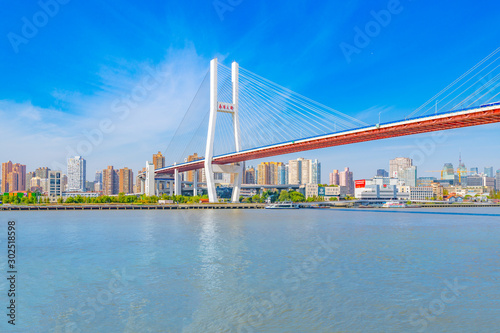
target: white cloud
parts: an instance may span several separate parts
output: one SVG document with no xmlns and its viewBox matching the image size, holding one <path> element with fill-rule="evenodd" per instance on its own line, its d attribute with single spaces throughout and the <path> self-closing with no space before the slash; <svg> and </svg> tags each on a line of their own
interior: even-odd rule
<svg viewBox="0 0 500 333">
<path fill-rule="evenodd" d="M 6 100 L 0 101 L 0 132 L 5 143 L 0 146 L 0 157 L 2 161 L 11 160 L 26 164 L 29 171 L 41 166 L 65 165 L 66 157 L 74 153 L 81 154 L 87 159 L 88 178 L 93 178 L 93 170 L 102 169 L 109 165 L 120 167 L 128 166 L 137 169 L 158 150 L 164 150 L 173 132 L 176 128 L 197 91 L 208 69 L 209 61 L 198 55 L 192 46 L 182 50 L 169 50 L 164 60 L 158 64 L 118 62 L 119 66 L 112 68 L 106 67 L 101 70 L 100 91 L 92 96 L 84 96 L 78 92 L 66 91 L 62 89 L 54 90 L 52 96 L 56 98 L 55 106 L 63 103 L 70 112 L 63 112 L 59 110 L 42 108 L 32 105 L 29 101 L 21 103 Z"/>
</svg>

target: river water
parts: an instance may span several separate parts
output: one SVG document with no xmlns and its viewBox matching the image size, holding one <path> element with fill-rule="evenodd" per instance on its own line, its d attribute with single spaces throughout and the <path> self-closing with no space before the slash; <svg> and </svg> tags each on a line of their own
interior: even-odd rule
<svg viewBox="0 0 500 333">
<path fill-rule="evenodd" d="M 8 219 L 16 219 L 17 235 L 16 326 L 9 325 L 5 314 L 1 314 L 0 330 L 25 332 L 499 332 L 500 317 L 500 208 L 457 208 L 453 209 L 336 210 L 247 210 L 18 212 L 3 212 L 0 235 L 5 254 L 1 255 L 0 277 L 7 274 L 6 236 Z M 1 278 L 0 304 L 6 314 L 8 281 Z"/>
</svg>

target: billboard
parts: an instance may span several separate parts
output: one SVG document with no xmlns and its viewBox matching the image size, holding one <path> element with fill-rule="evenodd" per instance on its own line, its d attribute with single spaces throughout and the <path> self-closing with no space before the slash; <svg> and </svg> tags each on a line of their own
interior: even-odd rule
<svg viewBox="0 0 500 333">
<path fill-rule="evenodd" d="M 325 187 L 318 187 L 318 196 L 323 197 L 325 196 Z"/>
<path fill-rule="evenodd" d="M 364 188 L 366 185 L 366 180 L 362 179 L 364 180 L 355 180 L 355 188 Z"/>
</svg>

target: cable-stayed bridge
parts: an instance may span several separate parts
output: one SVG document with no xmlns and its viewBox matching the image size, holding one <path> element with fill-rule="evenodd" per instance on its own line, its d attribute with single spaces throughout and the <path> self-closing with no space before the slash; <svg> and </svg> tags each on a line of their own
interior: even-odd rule
<svg viewBox="0 0 500 333">
<path fill-rule="evenodd" d="M 208 194 L 211 202 L 217 202 L 214 173 L 233 173 L 233 201 L 238 201 L 242 179 L 244 161 L 309 150 L 430 132 L 500 122 L 500 106 L 498 102 L 500 72 L 498 63 L 500 47 L 444 89 L 401 120 L 370 125 L 305 97 L 242 68 L 234 61 L 230 69 L 214 59 L 210 62 L 210 69 L 183 120 L 165 153 L 168 167 L 154 170 L 150 162 L 147 166 L 145 192 L 150 194 L 155 186 L 153 175 L 173 177 L 175 194 L 181 194 L 181 172 L 204 169 Z M 198 172 L 192 172 L 195 195 L 198 182 Z"/>
</svg>

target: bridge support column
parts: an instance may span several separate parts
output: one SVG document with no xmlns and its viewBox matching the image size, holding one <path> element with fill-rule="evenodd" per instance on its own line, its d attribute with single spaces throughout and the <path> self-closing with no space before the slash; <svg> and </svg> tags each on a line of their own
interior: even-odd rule
<svg viewBox="0 0 500 333">
<path fill-rule="evenodd" d="M 174 193 L 174 190 L 173 181 L 168 181 L 169 187 L 169 194 L 171 197 Z"/>
<path fill-rule="evenodd" d="M 238 102 L 239 92 L 239 66 L 236 62 L 232 62 L 232 78 L 233 98 L 233 102 L 234 110 L 232 115 L 233 117 L 233 129 L 234 131 L 235 149 L 238 153 L 241 149 L 240 135 L 239 112 Z M 238 172 L 234 174 L 233 190 L 232 195 L 232 203 L 238 203 L 239 201 L 240 192 L 242 181 L 244 169 L 244 162 L 240 162 L 239 165 Z"/>
<path fill-rule="evenodd" d="M 174 194 L 176 195 L 180 195 L 182 194 L 181 189 L 181 176 L 178 171 L 178 169 L 175 169 L 174 174 Z"/>
<path fill-rule="evenodd" d="M 217 57 L 210 62 L 210 113 L 208 129 L 207 140 L 205 155 L 205 170 L 208 196 L 211 203 L 217 202 L 217 197 L 214 176 L 214 171 L 220 172 L 218 170 L 225 166 L 217 166 L 217 170 L 214 170 L 214 165 L 212 164 L 214 139 L 216 124 L 217 112 L 232 113 L 235 147 L 236 152 L 241 151 L 240 136 L 240 128 L 238 112 L 239 78 L 239 65 L 235 62 L 232 63 L 232 86 L 233 90 L 232 103 L 224 103 L 218 101 L 217 83 L 217 68 L 218 64 Z M 243 163 L 239 163 L 238 165 L 226 166 L 232 168 L 224 168 L 234 175 L 233 187 L 232 202 L 239 202 L 239 198 L 243 172 Z"/>
<path fill-rule="evenodd" d="M 198 170 L 194 170 L 193 173 L 193 196 L 197 196 L 198 194 Z"/>
<path fill-rule="evenodd" d="M 212 160 L 213 158 L 213 149 L 214 139 L 216 120 L 217 111 L 218 107 L 217 102 L 217 70 L 218 62 L 216 57 L 215 59 L 211 60 L 210 67 L 210 112 L 206 147 L 205 158 L 204 164 L 205 164 L 206 181 L 207 185 L 207 190 L 210 202 L 213 203 L 217 202 L 217 196 L 215 187 L 215 183 Z"/>
<path fill-rule="evenodd" d="M 140 182 L 139 186 L 140 186 L 138 189 L 141 194 L 144 194 L 145 192 L 145 180 L 142 178 L 140 178 L 139 182 Z"/>
<path fill-rule="evenodd" d="M 148 161 L 147 163 L 146 161 L 146 177 L 144 194 L 148 196 L 152 196 L 156 194 L 155 185 L 155 175 L 154 168 L 155 168 L 153 163 Z"/>
</svg>

